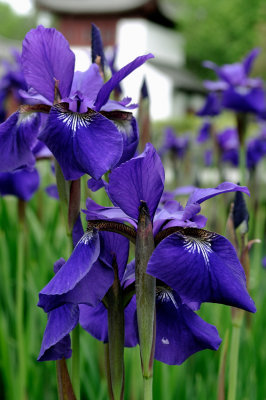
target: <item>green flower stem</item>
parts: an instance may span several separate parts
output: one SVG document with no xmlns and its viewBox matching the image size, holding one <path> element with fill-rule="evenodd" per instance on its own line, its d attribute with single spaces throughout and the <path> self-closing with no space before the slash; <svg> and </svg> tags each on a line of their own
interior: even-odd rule
<svg viewBox="0 0 266 400">
<path fill-rule="evenodd" d="M 246 152 L 245 143 L 241 143 L 240 148 L 239 168 L 240 172 L 240 181 L 241 185 L 245 185 L 246 181 Z"/>
<path fill-rule="evenodd" d="M 237 317 L 233 319 L 233 324 L 231 342 L 230 352 L 229 367 L 229 383 L 228 396 L 228 400 L 235 400 L 236 398 L 237 381 L 238 371 L 239 348 L 240 340 L 240 335 L 243 317 L 243 312 L 240 310 L 235 310 L 237 314 Z"/>
<path fill-rule="evenodd" d="M 73 331 L 72 334 L 72 345 L 71 372 L 72 384 L 74 392 L 76 395 L 76 400 L 80 400 L 80 342 L 79 325 L 77 325 Z"/>
<path fill-rule="evenodd" d="M 229 379 L 228 400 L 235 400 L 236 398 L 237 381 L 238 371 L 239 346 L 240 342 L 240 336 L 241 328 L 243 320 L 244 311 L 238 309 L 232 308 L 232 331 L 230 351 L 229 368 Z M 245 139 L 247 127 L 247 115 L 240 113 L 236 115 L 238 133 L 240 146 L 239 163 L 240 181 L 241 185 L 245 185 L 246 181 L 246 158 Z M 239 258 L 244 249 L 245 241 L 247 238 L 245 234 L 242 239 L 239 251 Z"/>
<path fill-rule="evenodd" d="M 17 399 L 24 400 L 26 397 L 26 386 L 27 364 L 25 354 L 24 321 L 23 323 L 24 313 L 24 269 L 25 247 L 25 241 L 26 237 L 25 232 L 25 209 L 26 203 L 22 200 L 18 199 L 18 218 L 19 222 L 18 227 L 17 258 L 16 297 L 16 330 L 18 350 L 18 376 Z"/>
<path fill-rule="evenodd" d="M 152 376 L 148 378 L 144 378 L 144 394 L 143 399 L 146 400 L 152 400 L 153 396 L 152 393 L 152 389 L 153 381 Z"/>
<path fill-rule="evenodd" d="M 66 361 L 65 359 L 61 359 L 56 361 L 56 370 L 57 380 L 58 396 L 59 400 L 77 400 L 73 391 L 73 389 L 68 372 Z"/>
<path fill-rule="evenodd" d="M 65 180 L 60 166 L 55 159 L 55 165 L 57 188 L 58 188 L 60 205 L 64 217 L 66 229 L 67 234 L 71 241 L 71 248 L 72 246 L 72 231 L 75 223 L 79 215 L 80 209 L 80 180 L 70 181 Z M 72 365 L 71 374 L 73 389 L 77 400 L 81 399 L 80 398 L 80 348 L 79 329 L 79 325 L 72 331 Z M 67 368 L 66 364 L 64 368 Z"/>
<path fill-rule="evenodd" d="M 147 264 L 154 249 L 154 240 L 151 221 L 148 208 L 145 202 L 141 202 L 139 210 L 139 216 L 136 241 L 135 259 L 136 271 L 136 291 L 137 313 L 140 347 L 140 351 L 142 366 L 142 372 L 144 380 L 144 400 L 152 398 L 152 387 L 153 365 L 154 354 L 155 332 L 155 299 L 156 279 L 146 274 Z"/>
<path fill-rule="evenodd" d="M 108 347 L 109 368 L 107 368 L 108 382 L 110 382 L 112 395 L 111 399 L 116 400 L 122 400 L 124 396 L 124 305 L 123 294 L 118 275 L 118 267 L 115 258 L 112 263 L 114 271 L 114 282 L 105 297 L 104 301 L 107 306 L 108 314 L 108 338 L 109 342 Z"/>
<path fill-rule="evenodd" d="M 105 354 L 105 368 L 107 379 L 107 387 L 108 391 L 109 399 L 112 399 L 113 398 L 112 387 L 111 377 L 110 366 L 109 348 L 109 343 L 105 343 L 107 344 L 104 344 Z"/>
<path fill-rule="evenodd" d="M 246 181 L 246 157 L 245 140 L 247 128 L 247 116 L 246 114 L 238 113 L 240 114 L 236 114 L 237 127 L 240 146 L 239 162 L 240 180 L 241 185 L 245 185 Z"/>
<path fill-rule="evenodd" d="M 217 400 L 224 400 L 225 398 L 225 376 L 226 362 L 228 349 L 229 331 L 230 330 L 226 330 L 226 331 L 220 355 L 219 371 L 218 376 L 217 398 Z"/>
</svg>

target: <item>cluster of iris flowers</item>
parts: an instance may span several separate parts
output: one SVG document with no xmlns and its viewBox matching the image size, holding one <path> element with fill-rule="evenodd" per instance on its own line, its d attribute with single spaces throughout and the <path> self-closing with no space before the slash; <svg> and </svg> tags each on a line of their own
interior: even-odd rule
<svg viewBox="0 0 266 400">
<path fill-rule="evenodd" d="M 48 319 L 38 360 L 57 360 L 72 357 L 70 332 L 79 324 L 97 339 L 109 344 L 111 383 L 114 398 L 120 398 L 123 388 L 123 366 L 120 372 L 116 364 L 123 364 L 121 348 L 140 345 L 143 374 L 146 380 L 152 376 L 152 358 L 168 364 L 180 364 L 195 352 L 206 349 L 217 350 L 221 342 L 217 329 L 200 318 L 196 312 L 204 302 L 220 303 L 255 312 L 255 306 L 247 291 L 245 274 L 232 244 L 221 235 L 203 229 L 208 218 L 201 214 L 201 203 L 217 195 L 239 191 L 249 195 L 247 187 L 225 182 L 213 189 L 195 189 L 191 194 L 185 207 L 173 199 L 164 201 L 164 169 L 159 156 L 152 144 L 148 143 L 143 153 L 135 156 L 139 136 L 137 124 L 131 110 L 136 107 L 128 97 L 118 102 L 110 99 L 111 93 L 125 77 L 153 56 L 149 54 L 137 58 L 104 81 L 103 53 L 98 30 L 94 28 L 93 62 L 86 72 L 75 71 L 75 57 L 66 40 L 58 31 L 40 26 L 28 32 L 23 43 L 21 66 L 27 89 L 19 92 L 26 102 L 0 126 L 0 147 L 4 150 L 0 162 L 0 171 L 5 174 L 33 173 L 39 152 L 52 155 L 62 172 L 61 181 L 76 181 L 85 174 L 90 175 L 89 187 L 99 188 L 103 186 L 113 206 L 104 207 L 88 199 L 85 214 L 89 226 L 84 234 L 80 220 L 78 203 L 73 206 L 78 210 L 71 225 L 74 249 L 68 260 L 60 259 L 54 265 L 55 276 L 40 292 L 38 305 L 47 313 Z M 244 72 L 248 74 L 254 53 L 244 63 Z M 135 245 L 135 259 L 129 259 L 130 241 Z M 218 70 L 219 76 L 228 81 L 227 71 Z M 70 193 L 69 210 L 73 209 L 72 201 L 77 198 Z M 249 81 L 257 94 L 259 83 Z M 107 182 L 101 178 L 110 170 Z"/>
</svg>

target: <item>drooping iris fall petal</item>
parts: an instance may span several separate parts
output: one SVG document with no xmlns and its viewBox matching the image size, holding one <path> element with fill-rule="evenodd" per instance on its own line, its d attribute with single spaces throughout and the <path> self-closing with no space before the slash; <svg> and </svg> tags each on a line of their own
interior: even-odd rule
<svg viewBox="0 0 266 400">
<path fill-rule="evenodd" d="M 230 242 L 225 238 L 215 233 L 191 228 L 187 228 L 180 232 L 170 235 L 159 244 L 154 251 L 148 263 L 147 272 L 152 275 L 161 280 L 172 288 L 177 291 L 183 302 L 187 303 L 192 302 L 215 302 L 242 308 L 252 312 L 256 311 L 255 304 L 247 292 L 245 274 L 234 249 Z"/>
<path fill-rule="evenodd" d="M 123 140 L 121 135 L 114 124 L 102 115 L 91 110 L 89 112 L 80 114 L 68 110 L 66 103 L 62 103 L 55 106 L 51 109 L 46 127 L 40 134 L 39 139 L 43 141 L 52 152 L 59 163 L 62 169 L 65 179 L 70 180 L 74 180 L 87 173 L 97 180 L 117 163 L 121 156 L 123 147 Z"/>
</svg>

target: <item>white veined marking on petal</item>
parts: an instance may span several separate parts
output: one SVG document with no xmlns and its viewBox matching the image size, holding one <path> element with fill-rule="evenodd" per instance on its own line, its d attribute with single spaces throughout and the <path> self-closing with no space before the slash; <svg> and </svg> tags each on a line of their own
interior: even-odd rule
<svg viewBox="0 0 266 400">
<path fill-rule="evenodd" d="M 84 243 L 82 244 L 88 245 L 88 244 L 92 238 L 93 236 L 93 232 L 91 231 L 87 231 L 81 238 L 78 243 L 78 244 L 80 243 Z"/>
<path fill-rule="evenodd" d="M 184 246 L 186 250 L 190 253 L 194 254 L 196 252 L 202 255 L 207 266 L 209 266 L 210 262 L 209 261 L 209 255 L 213 252 L 210 241 L 211 238 L 202 240 L 203 239 L 187 236 L 185 237 L 184 238 Z"/>
<path fill-rule="evenodd" d="M 119 132 L 125 133 L 127 136 L 131 136 L 131 135 L 133 131 L 131 128 L 131 125 L 129 121 L 123 121 L 113 120 Z"/>
<path fill-rule="evenodd" d="M 171 289 L 169 287 L 169 289 L 161 287 L 157 287 L 156 290 L 156 295 L 158 300 L 162 302 L 167 302 L 172 301 L 172 302 L 176 309 L 178 309 L 178 306 L 176 302 L 173 294 Z"/>
<path fill-rule="evenodd" d="M 169 341 L 166 337 L 163 337 L 161 340 L 161 342 L 165 345 L 169 345 L 170 342 Z"/>
<path fill-rule="evenodd" d="M 18 126 L 22 123 L 26 123 L 31 121 L 32 120 L 37 117 L 37 114 L 33 112 L 20 112 L 19 115 L 17 122 L 16 126 L 17 125 Z"/>
<path fill-rule="evenodd" d="M 90 116 L 83 114 L 82 115 L 78 113 L 65 113 L 59 112 L 58 117 L 58 119 L 70 129 L 72 130 L 74 136 L 77 130 L 78 129 L 82 127 L 87 127 L 91 123 L 92 119 Z"/>
</svg>

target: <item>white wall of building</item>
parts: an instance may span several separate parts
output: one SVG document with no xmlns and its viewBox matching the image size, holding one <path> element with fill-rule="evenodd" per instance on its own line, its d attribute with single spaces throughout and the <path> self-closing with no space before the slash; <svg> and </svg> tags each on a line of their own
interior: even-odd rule
<svg viewBox="0 0 266 400">
<path fill-rule="evenodd" d="M 179 67 L 183 66 L 185 61 L 183 46 L 184 45 L 182 37 L 176 33 L 166 28 L 158 26 L 143 19 L 123 19 L 118 23 L 117 36 L 118 49 L 117 60 L 117 66 L 120 68 L 138 56 L 149 53 L 152 53 L 156 58 L 156 60 L 164 64 Z M 160 120 L 169 118 L 173 116 L 173 92 L 174 88 L 172 80 L 164 74 L 149 61 L 123 80 L 123 87 L 126 95 L 132 97 L 133 102 L 138 102 L 142 83 L 145 75 L 147 83 L 150 97 L 151 113 L 152 120 Z"/>
<path fill-rule="evenodd" d="M 178 34 L 169 29 L 154 24 L 142 19 L 123 19 L 118 23 L 116 40 L 118 47 L 116 66 L 119 69 L 137 57 L 151 52 L 155 57 L 157 61 L 164 65 L 175 67 L 183 67 L 185 62 L 184 51 L 184 43 L 182 37 Z M 185 101 L 181 94 L 177 100 L 174 94 L 174 83 L 170 77 L 160 71 L 151 61 L 148 61 L 133 72 L 121 82 L 125 96 L 131 97 L 133 103 L 139 103 L 141 85 L 145 76 L 150 97 L 150 109 L 152 121 L 161 120 L 181 116 L 185 111 Z M 73 47 L 76 57 L 76 69 L 85 71 L 90 63 L 90 48 L 83 48 Z"/>
</svg>

